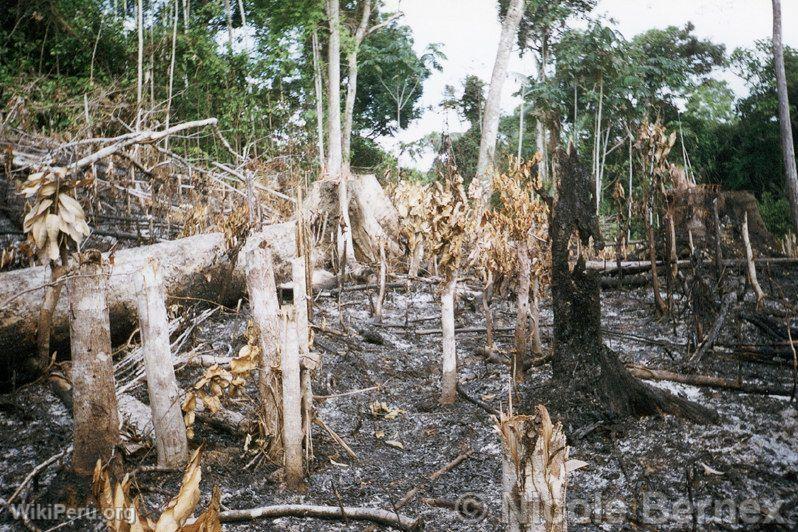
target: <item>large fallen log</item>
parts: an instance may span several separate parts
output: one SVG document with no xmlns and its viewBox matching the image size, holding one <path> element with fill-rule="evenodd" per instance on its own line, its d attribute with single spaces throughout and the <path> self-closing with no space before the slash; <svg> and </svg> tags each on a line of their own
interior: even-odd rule
<svg viewBox="0 0 798 532">
<path fill-rule="evenodd" d="M 586 262 L 586 269 L 590 271 L 595 271 L 607 275 L 614 275 L 619 273 L 630 274 L 648 272 L 652 269 L 650 261 L 622 261 L 619 269 L 617 262 L 606 260 L 590 260 Z M 761 257 L 754 259 L 754 263 L 785 264 L 798 264 L 798 259 L 786 257 Z M 748 265 L 746 259 L 743 258 L 739 259 L 727 259 L 723 260 L 723 266 L 728 267 L 740 267 Z M 679 260 L 676 264 L 679 268 L 690 266 L 690 260 Z M 664 268 L 667 264 L 662 261 L 657 261 L 657 268 Z"/>
<path fill-rule="evenodd" d="M 681 374 L 665 370 L 649 368 L 641 365 L 627 365 L 627 368 L 632 375 L 643 380 L 662 381 L 668 381 L 697 386 L 736 391 L 744 393 L 762 395 L 791 396 L 792 392 L 786 388 L 772 387 L 731 379 L 713 376 Z"/>
<path fill-rule="evenodd" d="M 112 263 L 108 289 L 108 302 L 113 343 L 124 340 L 137 325 L 136 298 L 133 277 L 151 258 L 157 260 L 162 270 L 167 297 L 170 303 L 183 300 L 205 300 L 233 305 L 244 293 L 244 270 L 246 253 L 241 252 L 231 272 L 231 262 L 222 232 L 199 235 L 163 243 L 118 251 L 108 260 Z M 46 267 L 34 267 L 0 274 L 0 371 L 5 379 L 11 379 L 22 367 L 22 363 L 35 351 L 39 309 L 50 275 Z M 268 241 L 274 251 L 277 278 L 288 279 L 289 261 L 295 255 L 295 222 L 288 222 L 269 226 L 249 238 L 245 247 L 257 245 L 262 241 Z M 68 326 L 66 297 L 62 297 L 53 316 L 51 347 L 61 353 L 68 353 Z M 224 291 L 226 301 L 218 300 Z"/>
</svg>

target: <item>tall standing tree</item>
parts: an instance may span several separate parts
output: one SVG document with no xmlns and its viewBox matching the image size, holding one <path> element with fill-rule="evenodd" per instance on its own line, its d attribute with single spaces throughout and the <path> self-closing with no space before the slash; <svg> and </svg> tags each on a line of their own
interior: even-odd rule
<svg viewBox="0 0 798 532">
<path fill-rule="evenodd" d="M 492 180 L 490 170 L 495 161 L 495 152 L 501 109 L 501 95 L 507 75 L 510 55 L 524 10 L 525 0 L 511 0 L 510 6 L 503 19 L 501 33 L 489 90 L 485 105 L 476 178 L 485 194 L 482 201 L 486 203 L 489 196 Z"/>
<path fill-rule="evenodd" d="M 355 263 L 354 250 L 349 209 L 349 197 L 347 187 L 347 177 L 342 171 L 343 158 L 341 112 L 341 92 L 340 57 L 341 53 L 340 24 L 340 5 L 339 0 L 327 0 L 327 11 L 330 34 L 328 48 L 328 151 L 327 172 L 332 179 L 338 181 L 338 194 L 340 218 L 337 234 L 337 250 L 339 263 Z"/>
<path fill-rule="evenodd" d="M 794 231 L 798 236 L 798 172 L 796 168 L 796 160 L 790 113 L 784 57 L 782 30 L 781 5 L 780 0 L 772 0 L 773 8 L 773 49 L 779 107 L 779 115 L 781 138 L 785 175 Z"/>
</svg>

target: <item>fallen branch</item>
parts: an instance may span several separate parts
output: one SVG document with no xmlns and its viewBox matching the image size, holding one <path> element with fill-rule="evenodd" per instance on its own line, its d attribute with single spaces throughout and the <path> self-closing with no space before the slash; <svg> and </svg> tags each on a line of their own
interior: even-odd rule
<svg viewBox="0 0 798 532">
<path fill-rule="evenodd" d="M 401 515 L 395 512 L 374 508 L 286 504 L 239 510 L 231 510 L 220 512 L 219 517 L 220 522 L 225 523 L 239 522 L 263 518 L 271 519 L 283 517 L 298 517 L 328 519 L 368 521 L 402 530 L 420 530 L 423 524 L 420 520 Z M 193 519 L 186 524 L 190 525 L 194 523 Z"/>
<path fill-rule="evenodd" d="M 462 398 L 480 408 L 484 410 L 490 414 L 499 417 L 501 413 L 486 403 L 474 397 L 469 395 L 462 387 L 459 382 L 456 387 L 458 393 Z"/>
<path fill-rule="evenodd" d="M 718 338 L 727 318 L 729 312 L 737 297 L 736 293 L 732 291 L 724 296 L 721 309 L 712 327 L 708 336 L 695 352 L 688 360 L 688 364 L 695 365 L 700 361 L 709 349 L 713 347 Z"/>
<path fill-rule="evenodd" d="M 462 452 L 453 460 L 441 468 L 434 472 L 423 482 L 406 493 L 398 503 L 394 505 L 395 510 L 399 510 L 406 505 L 422 490 L 427 488 L 430 484 L 434 482 L 440 477 L 450 471 L 471 456 L 474 450 L 470 448 Z"/>
<path fill-rule="evenodd" d="M 675 373 L 670 371 L 650 368 L 638 365 L 628 365 L 627 368 L 632 375 L 643 380 L 664 381 L 669 381 L 698 386 L 737 391 L 744 393 L 761 395 L 790 396 L 792 391 L 784 389 L 758 385 L 736 380 L 704 375 L 690 375 Z"/>
</svg>

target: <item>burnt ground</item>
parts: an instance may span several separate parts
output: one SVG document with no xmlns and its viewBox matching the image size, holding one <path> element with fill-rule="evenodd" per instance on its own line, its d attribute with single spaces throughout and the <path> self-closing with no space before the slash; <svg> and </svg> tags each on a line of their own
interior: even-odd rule
<svg viewBox="0 0 798 532">
<path fill-rule="evenodd" d="M 428 530 L 501 530 L 501 448 L 490 414 L 464 400 L 446 408 L 438 405 L 440 336 L 414 334 L 415 330 L 440 327 L 433 286 L 418 282 L 409 289 L 389 290 L 383 327 L 371 325 L 368 291 L 349 292 L 342 298 L 353 336 L 317 332 L 316 347 L 323 355 L 323 365 L 313 384 L 316 395 L 334 395 L 380 385 L 379 389 L 322 400 L 317 414 L 350 445 L 360 459 L 352 460 L 321 428 L 313 427 L 314 452 L 305 493 L 298 496 L 282 490 L 277 466 L 263 463 L 245 468 L 256 455 L 245 451 L 243 439 L 198 424 L 194 444 L 204 443 L 201 507 L 207 503 L 213 485 L 221 486 L 223 507 L 234 509 L 290 502 L 389 508 L 406 493 L 469 446 L 475 454 L 423 491 L 421 497 L 453 502 L 475 495 L 487 505 L 485 515 L 466 515 L 415 500 L 402 509 L 403 514 L 422 517 Z M 568 410 L 564 423 L 573 457 L 590 464 L 572 475 L 569 487 L 570 529 L 771 529 L 767 514 L 785 521 L 777 528 L 794 529 L 798 524 L 798 412 L 786 397 L 751 395 L 671 383 L 654 384 L 717 410 L 722 420 L 718 425 L 696 425 L 670 416 L 616 420 L 580 408 L 551 385 L 551 371 L 546 365 L 532 370 L 518 395 L 516 410 L 528 411 L 538 400 L 548 404 L 555 420 Z M 71 418 L 46 386 L 34 384 L 0 397 L 0 497 L 8 498 L 27 472 L 71 442 Z M 603 324 L 606 329 L 670 343 L 685 343 L 686 325 L 654 320 L 651 291 L 641 290 L 603 292 Z M 461 384 L 467 393 L 497 408 L 507 409 L 509 370 L 476 354 L 485 341 L 481 334 L 462 334 L 458 336 Z M 185 349 L 224 356 L 245 342 L 247 311 L 225 310 L 198 326 Z M 696 371 L 791 387 L 791 368 L 729 362 L 712 353 Z M 680 352 L 609 334 L 604 341 L 626 361 L 679 371 Z M 133 490 L 141 493 L 144 508 L 155 515 L 177 491 L 181 473 L 137 473 Z M 364 530 L 368 523 L 282 518 L 225 526 L 229 530 Z M 60 475 L 58 463 L 41 474 L 27 494 L 27 503 L 56 503 L 55 478 Z M 317 300 L 315 323 L 340 331 L 337 300 L 323 296 Z M 477 302 L 466 295 L 458 303 L 457 326 L 483 325 Z M 512 327 L 514 310 L 508 301 L 496 302 L 497 327 Z M 376 401 L 401 410 L 394 420 L 373 414 L 370 405 Z M 177 372 L 182 387 L 189 387 L 203 370 L 190 366 Z M 155 462 L 153 451 L 127 458 L 128 469 Z M 773 276 L 783 285 L 795 289 L 798 271 L 785 271 Z M 548 345 L 552 311 L 546 301 L 542 314 L 544 344 Z M 64 525 L 60 530 L 101 528 L 99 522 L 83 520 Z M 251 414 L 254 403 L 245 396 L 227 406 Z M 4 510 L 0 515 L 0 529 L 19 527 Z M 510 349 L 511 333 L 498 334 L 499 348 Z M 743 325 L 743 334 L 753 341 L 762 340 L 750 325 Z M 62 521 L 37 521 L 46 530 Z M 143 386 L 134 393 L 145 400 Z"/>
</svg>

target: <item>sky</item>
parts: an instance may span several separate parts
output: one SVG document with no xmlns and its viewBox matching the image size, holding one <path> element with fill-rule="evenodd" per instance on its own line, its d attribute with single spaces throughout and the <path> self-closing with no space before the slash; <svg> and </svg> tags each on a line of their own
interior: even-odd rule
<svg viewBox="0 0 798 532">
<path fill-rule="evenodd" d="M 397 137 L 402 142 L 414 141 L 433 131 L 464 131 L 466 127 L 453 112 L 445 113 L 438 109 L 446 84 L 458 87 L 467 75 L 474 74 L 489 82 L 500 34 L 496 0 L 386 0 L 386 9 L 404 12 L 402 22 L 413 29 L 416 50 L 420 53 L 429 43 L 442 43 L 447 58 L 442 72 L 435 72 L 425 83 L 422 105 L 430 108 Z M 594 14 L 603 14 L 615 20 L 621 33 L 628 38 L 654 27 L 661 28 L 693 22 L 696 35 L 725 45 L 729 51 L 739 47 L 751 47 L 755 41 L 772 35 L 771 0 L 600 0 Z M 522 59 L 516 49 L 511 57 L 510 72 L 503 91 L 502 106 L 505 113 L 511 112 L 521 101 L 512 95 L 520 89 L 517 75 L 531 75 L 533 62 L 528 55 Z M 798 0 L 782 1 L 784 43 L 798 48 Z M 744 83 L 730 72 L 722 75 L 739 95 L 745 93 Z M 402 159 L 403 164 L 423 168 L 429 167 L 433 155 L 428 154 L 418 160 Z M 394 139 L 383 139 L 384 146 L 392 150 Z"/>
</svg>

